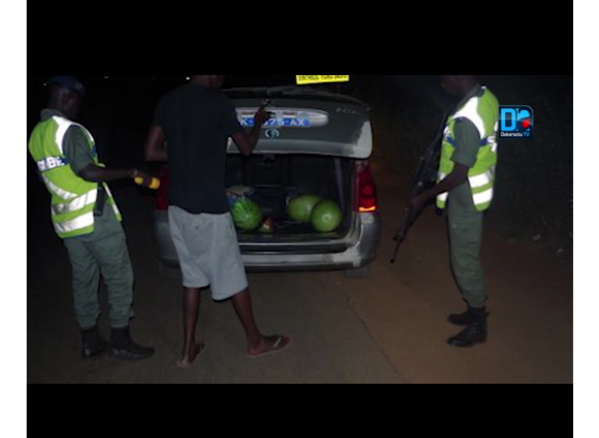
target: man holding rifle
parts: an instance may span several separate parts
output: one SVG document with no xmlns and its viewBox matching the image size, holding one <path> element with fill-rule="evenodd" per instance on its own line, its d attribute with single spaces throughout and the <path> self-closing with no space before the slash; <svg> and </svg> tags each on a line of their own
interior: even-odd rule
<svg viewBox="0 0 599 438">
<path fill-rule="evenodd" d="M 487 315 L 486 305 L 488 298 L 480 258 L 484 214 L 490 207 L 493 199 L 498 146 L 497 141 L 499 110 L 498 98 L 488 89 L 480 85 L 474 75 L 442 75 L 442 88 L 449 94 L 461 99 L 456 110 L 447 120 L 442 144 L 438 182 L 435 186 L 412 198 L 409 204 L 410 213 L 415 217 L 435 198 L 437 207 L 442 210 L 447 209 L 450 240 L 452 269 L 463 297 L 469 307 L 465 313 L 450 315 L 449 320 L 452 324 L 465 327 L 458 335 L 449 339 L 448 344 L 455 347 L 469 347 L 485 342 L 487 338 Z"/>
</svg>

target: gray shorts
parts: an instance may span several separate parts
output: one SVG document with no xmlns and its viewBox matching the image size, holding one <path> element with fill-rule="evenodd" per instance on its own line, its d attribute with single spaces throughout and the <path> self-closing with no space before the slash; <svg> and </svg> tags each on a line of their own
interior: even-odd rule
<svg viewBox="0 0 599 438">
<path fill-rule="evenodd" d="M 237 235 L 231 214 L 215 215 L 204 214 L 194 215 L 172 205 L 169 209 L 169 221 L 172 238 L 177 251 L 183 276 L 183 286 L 187 288 L 204 288 L 210 286 L 212 291 L 212 296 L 215 301 L 224 301 L 245 290 L 248 286 L 246 271 L 241 257 Z"/>
</svg>

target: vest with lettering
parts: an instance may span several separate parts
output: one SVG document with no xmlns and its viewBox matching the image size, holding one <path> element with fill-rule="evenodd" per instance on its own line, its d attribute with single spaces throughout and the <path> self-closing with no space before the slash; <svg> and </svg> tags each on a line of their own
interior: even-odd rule
<svg viewBox="0 0 599 438">
<path fill-rule="evenodd" d="M 98 160 L 94 139 L 86 128 L 63 117 L 54 116 L 38 124 L 33 131 L 29 143 L 29 152 L 36 163 L 41 176 L 51 196 L 51 216 L 56 234 L 63 239 L 85 235 L 93 233 L 95 229 L 95 223 L 94 210 L 98 195 L 98 183 L 88 182 L 75 174 L 64 155 L 63 142 L 67 130 L 72 126 L 79 126 L 88 138 L 89 146 L 93 153 L 94 162 L 97 166 L 104 167 Z M 106 194 L 106 203 L 113 208 L 118 221 L 122 221 L 122 217 L 114 199 L 107 185 L 103 184 Z"/>
<path fill-rule="evenodd" d="M 451 159 L 456 148 L 455 131 L 456 120 L 461 118 L 470 120 L 480 133 L 481 141 L 476 163 L 470 170 L 468 176 L 476 209 L 481 212 L 490 209 L 494 196 L 495 173 L 498 157 L 497 153 L 498 149 L 497 137 L 499 118 L 499 102 L 495 95 L 484 86 L 480 91 L 460 108 L 456 113 L 449 117 L 445 130 L 441 153 L 439 176 L 439 182 L 451 174 L 455 165 Z M 449 193 L 443 193 L 437 197 L 437 208 L 445 209 Z"/>
</svg>

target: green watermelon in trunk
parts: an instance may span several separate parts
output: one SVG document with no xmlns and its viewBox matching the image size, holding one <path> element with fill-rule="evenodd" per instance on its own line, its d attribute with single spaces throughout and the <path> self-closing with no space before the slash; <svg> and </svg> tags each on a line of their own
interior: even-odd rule
<svg viewBox="0 0 599 438">
<path fill-rule="evenodd" d="M 254 231 L 262 225 L 263 219 L 263 214 L 259 206 L 253 201 L 247 198 L 240 198 L 233 206 L 231 212 L 235 224 L 240 230 L 247 231 Z"/>
<path fill-rule="evenodd" d="M 314 195 L 302 195 L 295 198 L 289 202 L 288 211 L 289 216 L 291 220 L 302 223 L 307 224 L 311 223 L 311 218 L 312 212 L 315 206 L 323 199 L 318 196 Z"/>
<path fill-rule="evenodd" d="M 337 203 L 329 200 L 323 200 L 316 205 L 312 211 L 311 220 L 313 226 L 315 230 L 321 233 L 327 233 L 335 231 L 340 225 L 343 219 L 343 214 L 341 209 Z"/>
</svg>

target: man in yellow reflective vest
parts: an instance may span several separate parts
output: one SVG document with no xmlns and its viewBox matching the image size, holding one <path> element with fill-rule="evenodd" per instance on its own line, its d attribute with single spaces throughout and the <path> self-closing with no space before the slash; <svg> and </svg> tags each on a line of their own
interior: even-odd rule
<svg viewBox="0 0 599 438">
<path fill-rule="evenodd" d="M 73 76 L 57 76 L 49 81 L 49 100 L 47 108 L 42 111 L 41 120 L 33 130 L 28 145 L 30 154 L 37 165 L 40 176 L 51 196 L 51 217 L 56 234 L 62 239 L 67 250 L 72 268 L 72 281 L 76 319 L 82 332 L 82 356 L 86 359 L 94 359 L 109 353 L 110 357 L 119 360 L 138 360 L 150 358 L 154 353 L 154 349 L 141 347 L 131 340 L 129 328 L 130 322 L 134 315 L 132 304 L 133 298 L 133 273 L 120 211 L 106 183 L 122 179 L 141 177 L 147 186 L 152 178 L 134 169 L 109 169 L 99 162 L 93 137 L 87 129 L 73 120 L 77 118 L 83 98 L 86 94 L 84 86 Z M 110 307 L 111 343 L 106 342 L 99 333 L 98 322 L 101 313 L 98 297 L 100 274 L 108 287 Z"/>
<path fill-rule="evenodd" d="M 452 269 L 468 309 L 464 314 L 449 315 L 449 322 L 466 328 L 457 335 L 449 339 L 448 344 L 455 347 L 469 347 L 485 342 L 487 338 L 487 308 L 488 295 L 485 287 L 480 257 L 484 214 L 490 207 L 493 200 L 498 147 L 497 138 L 499 111 L 499 101 L 490 90 L 480 84 L 474 75 L 443 75 L 442 86 L 447 93 L 460 99 L 457 109 L 448 119 L 443 138 L 438 182 L 436 186 L 410 201 L 410 207 L 414 213 L 418 213 L 430 202 L 436 199 L 438 209 L 447 210 L 450 240 Z"/>
</svg>

